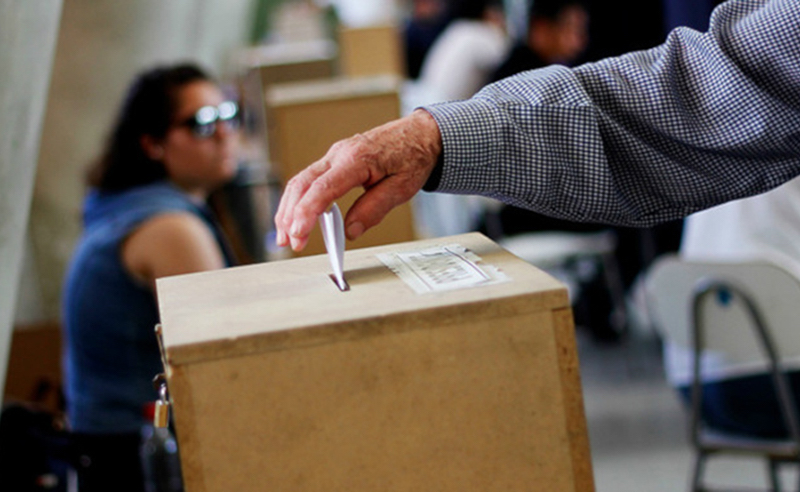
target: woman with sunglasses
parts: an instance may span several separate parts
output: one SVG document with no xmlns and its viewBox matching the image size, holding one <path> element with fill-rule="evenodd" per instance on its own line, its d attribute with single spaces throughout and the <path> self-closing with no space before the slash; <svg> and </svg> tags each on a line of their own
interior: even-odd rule
<svg viewBox="0 0 800 492">
<path fill-rule="evenodd" d="M 233 177 L 237 166 L 237 107 L 205 73 L 191 64 L 154 69 L 139 76 L 129 90 L 103 155 L 89 173 L 90 188 L 83 209 L 84 229 L 66 277 L 64 305 L 66 395 L 69 422 L 79 450 L 78 471 L 79 491 L 143 491 L 144 483 L 139 451 L 145 410 L 158 396 L 151 381 L 163 369 L 154 329 L 158 319 L 154 287 L 158 277 L 222 268 L 234 262 L 218 224 L 206 204 L 207 195 Z"/>
</svg>

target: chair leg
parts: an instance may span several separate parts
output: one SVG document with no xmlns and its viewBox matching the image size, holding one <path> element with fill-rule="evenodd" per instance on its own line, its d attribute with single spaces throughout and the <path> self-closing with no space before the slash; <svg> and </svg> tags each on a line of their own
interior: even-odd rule
<svg viewBox="0 0 800 492">
<path fill-rule="evenodd" d="M 699 450 L 696 455 L 693 473 L 692 477 L 691 492 L 703 492 L 704 490 L 702 483 L 702 477 L 704 472 L 706 459 L 707 459 L 707 454 Z"/>
<path fill-rule="evenodd" d="M 619 265 L 613 253 L 601 255 L 601 260 L 604 278 L 608 287 L 612 299 L 613 307 L 612 318 L 611 323 L 618 332 L 618 335 L 623 336 L 627 330 L 629 321 L 625 292 Z"/>
<path fill-rule="evenodd" d="M 798 492 L 800 492 L 800 462 L 796 461 L 795 460 L 795 464 L 798 465 L 797 467 L 798 485 L 798 489 L 797 487 Z"/>
<path fill-rule="evenodd" d="M 781 492 L 781 486 L 779 476 L 779 462 L 776 460 L 770 458 L 768 461 L 769 474 L 771 489 L 774 492 Z"/>
</svg>

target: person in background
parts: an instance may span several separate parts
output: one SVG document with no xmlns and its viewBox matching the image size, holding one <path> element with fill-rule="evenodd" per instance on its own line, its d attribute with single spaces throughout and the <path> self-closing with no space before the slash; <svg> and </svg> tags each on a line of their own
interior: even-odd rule
<svg viewBox="0 0 800 492">
<path fill-rule="evenodd" d="M 493 73 L 490 82 L 495 82 L 519 73 L 555 64 L 570 65 L 577 60 L 587 47 L 589 40 L 589 15 L 582 0 L 536 0 L 529 10 L 526 35 L 511 50 L 503 62 Z M 594 268 L 583 268 L 580 276 L 575 276 L 575 289 L 571 292 L 574 304 L 573 309 L 577 325 L 588 328 L 595 340 L 614 341 L 620 337 L 623 329 L 615 327 L 612 321 L 613 303 L 601 265 Z M 564 220 L 537 213 L 518 206 L 497 204 L 485 211 L 480 229 L 493 239 L 500 240 L 505 237 L 534 232 L 552 231 L 578 233 L 597 232 L 609 229 L 607 225 Z"/>
<path fill-rule="evenodd" d="M 498 66 L 506 52 L 509 42 L 505 32 L 502 4 L 497 0 L 450 0 L 449 9 L 452 19 L 445 31 L 439 36 L 426 57 L 416 87 L 413 107 L 436 102 L 467 99 L 471 97 L 486 84 L 491 73 Z M 485 208 L 491 203 L 477 196 L 435 195 L 422 193 L 414 202 L 415 215 L 421 235 L 428 237 L 448 236 L 477 230 Z"/>
<path fill-rule="evenodd" d="M 616 231 L 618 238 L 617 259 L 620 265 L 624 285 L 634 308 L 644 312 L 644 280 L 649 267 L 655 259 L 664 254 L 679 253 L 684 228 L 684 219 L 680 218 L 644 228 L 617 227 Z M 700 32 L 708 30 L 710 17 L 714 7 L 722 2 L 722 0 L 663 0 L 660 10 L 665 35 L 679 27 L 687 27 Z M 631 9 L 626 9 L 627 15 L 636 18 L 642 17 L 647 19 L 652 17 L 652 12 L 641 11 L 631 12 Z M 650 19 L 647 23 L 653 32 L 658 32 Z M 623 36 L 629 36 L 626 31 Z M 622 40 L 616 40 L 617 44 Z"/>
<path fill-rule="evenodd" d="M 437 39 L 426 56 L 421 69 L 419 81 L 431 101 L 443 101 L 467 99 L 471 97 L 486 84 L 490 75 L 503 59 L 508 47 L 508 39 L 505 32 L 502 5 L 499 0 L 451 0 L 449 10 L 452 20 L 446 29 Z"/>
<path fill-rule="evenodd" d="M 524 40 L 513 47 L 503 62 L 493 73 L 490 82 L 495 82 L 521 72 L 540 68 L 553 64 L 569 65 L 579 57 L 588 44 L 588 14 L 581 0 L 536 0 L 530 10 L 527 35 Z M 497 210 L 490 210 L 484 220 L 494 223 L 485 225 L 490 236 L 498 235 L 512 235 L 531 231 L 558 230 L 575 232 L 600 231 L 604 226 L 562 220 L 542 215 L 520 207 L 506 205 Z"/>
<path fill-rule="evenodd" d="M 187 64 L 156 68 L 139 75 L 129 89 L 105 149 L 87 177 L 90 189 L 83 206 L 84 230 L 70 264 L 66 280 L 63 307 L 65 351 L 64 363 L 68 420 L 79 454 L 78 483 L 80 492 L 106 491 L 140 492 L 145 488 L 139 450 L 145 408 L 159 397 L 151 381 L 163 368 L 154 328 L 158 320 L 154 287 L 158 277 L 223 268 L 235 262 L 224 237 L 205 201 L 211 192 L 231 179 L 237 169 L 238 106 L 198 67 Z"/>
<path fill-rule="evenodd" d="M 415 79 L 419 77 L 423 62 L 432 45 L 447 26 L 450 20 L 444 0 L 412 0 L 409 18 L 403 28 L 403 38 L 405 50 L 406 74 L 409 79 Z"/>
<path fill-rule="evenodd" d="M 588 33 L 589 15 L 582 0 L 536 0 L 529 11 L 527 32 L 525 38 L 514 45 L 510 52 L 490 78 L 491 83 L 527 70 L 537 69 L 552 64 L 571 65 L 586 49 L 589 39 Z"/>
<path fill-rule="evenodd" d="M 772 263 L 800 279 L 800 178 L 796 178 L 765 194 L 731 202 L 686 217 L 683 239 L 680 249 L 681 258 L 690 261 Z M 788 437 L 788 431 L 782 416 L 771 376 L 761 370 L 746 370 L 734 366 L 719 355 L 704 354 L 701 358 L 703 374 L 714 374 L 714 378 L 704 381 L 703 398 L 704 419 L 712 428 L 754 437 L 769 438 Z M 664 348 L 665 372 L 669 382 L 676 388 L 686 404 L 690 404 L 692 374 L 691 369 L 691 352 L 665 339 Z M 790 367 L 789 382 L 794 395 L 800 395 L 800 369 L 796 362 L 787 361 Z M 779 329 L 794 329 L 794 327 L 775 327 Z"/>
</svg>

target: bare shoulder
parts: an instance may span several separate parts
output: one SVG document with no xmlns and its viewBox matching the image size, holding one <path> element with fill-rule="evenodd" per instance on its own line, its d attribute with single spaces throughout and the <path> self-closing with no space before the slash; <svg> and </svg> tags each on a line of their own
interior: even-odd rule
<svg viewBox="0 0 800 492">
<path fill-rule="evenodd" d="M 205 236 L 213 239 L 213 235 L 207 224 L 196 215 L 188 212 L 170 212 L 157 215 L 144 222 L 131 236 L 138 235 L 148 239 L 160 241 L 190 241 L 200 239 Z"/>
<path fill-rule="evenodd" d="M 158 215 L 142 223 L 123 243 L 121 253 L 125 268 L 136 278 L 151 284 L 158 277 L 223 268 L 224 261 L 221 249 L 208 225 L 196 215 L 186 212 L 172 212 Z"/>
</svg>

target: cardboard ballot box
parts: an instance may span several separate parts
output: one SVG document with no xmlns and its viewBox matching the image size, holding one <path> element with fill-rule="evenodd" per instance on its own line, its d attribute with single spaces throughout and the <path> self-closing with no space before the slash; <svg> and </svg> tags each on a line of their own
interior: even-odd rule
<svg viewBox="0 0 800 492">
<path fill-rule="evenodd" d="M 476 491 L 591 491 L 593 480 L 568 292 L 561 284 L 478 233 L 350 251 L 346 253 L 345 274 L 350 290 L 342 292 L 331 279 L 327 256 L 317 256 L 160 279 L 157 285 L 168 379 L 187 492 L 308 491 Z"/>
<path fill-rule="evenodd" d="M 264 89 L 275 84 L 330 78 L 336 74 L 337 47 L 332 41 L 322 40 L 317 41 L 289 42 L 253 47 L 242 50 L 238 53 L 238 60 L 240 65 L 249 69 L 255 69 L 259 71 L 260 79 Z"/>
<path fill-rule="evenodd" d="M 339 32 L 339 38 L 341 65 L 342 72 L 348 77 L 358 77 L 374 75 L 389 74 L 401 77 L 405 76 L 405 69 L 403 65 L 403 59 L 402 34 L 396 25 L 380 25 L 360 28 L 342 28 Z"/>
</svg>

